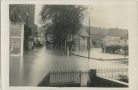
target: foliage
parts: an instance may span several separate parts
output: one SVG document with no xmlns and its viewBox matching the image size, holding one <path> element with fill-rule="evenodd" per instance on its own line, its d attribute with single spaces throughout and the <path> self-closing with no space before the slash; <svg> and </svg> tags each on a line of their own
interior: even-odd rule
<svg viewBox="0 0 138 90">
<path fill-rule="evenodd" d="M 69 5 L 45 5 L 45 7 L 44 5 L 40 14 L 41 16 L 40 20 L 42 24 L 47 25 L 48 29 L 52 32 L 54 39 L 55 44 L 60 44 L 64 45 L 65 41 L 66 39 L 67 41 L 67 36 L 71 34 L 73 35 L 77 33 L 76 32 L 80 30 L 82 23 L 83 18 L 84 16 L 84 12 L 86 8 L 82 7 L 83 6 Z"/>
</svg>

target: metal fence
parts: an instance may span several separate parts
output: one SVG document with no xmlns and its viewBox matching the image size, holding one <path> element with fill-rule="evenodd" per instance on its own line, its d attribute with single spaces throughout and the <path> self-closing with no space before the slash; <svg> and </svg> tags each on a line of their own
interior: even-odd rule
<svg viewBox="0 0 138 90">
<path fill-rule="evenodd" d="M 97 76 L 104 77 L 116 80 L 124 79 L 128 79 L 128 67 L 126 66 L 122 66 L 124 67 L 111 67 L 107 68 L 107 67 L 102 68 L 98 68 L 96 69 L 97 73 L 96 72 Z"/>
<path fill-rule="evenodd" d="M 58 87 L 79 87 L 96 86 L 103 86 L 105 85 L 106 87 L 105 82 L 110 84 L 110 85 L 106 85 L 109 86 L 119 86 L 124 85 L 123 83 L 119 83 L 118 80 L 122 81 L 120 80 L 123 79 L 127 79 L 128 81 L 128 68 L 126 67 L 117 67 L 111 68 L 112 67 L 108 68 L 103 68 L 91 69 L 88 71 L 50 71 L 47 75 L 39 84 L 39 86 L 43 86 Z M 111 83 L 113 83 L 116 85 L 112 85 Z"/>
<path fill-rule="evenodd" d="M 83 87 L 87 86 L 87 83 L 89 79 L 88 72 L 89 71 L 67 71 L 69 72 L 61 71 L 53 71 L 49 73 L 50 77 L 50 85 L 57 85 L 55 86 L 59 85 L 63 85 L 67 86 L 72 84 L 76 85 L 74 84 L 81 86 L 85 86 Z"/>
</svg>

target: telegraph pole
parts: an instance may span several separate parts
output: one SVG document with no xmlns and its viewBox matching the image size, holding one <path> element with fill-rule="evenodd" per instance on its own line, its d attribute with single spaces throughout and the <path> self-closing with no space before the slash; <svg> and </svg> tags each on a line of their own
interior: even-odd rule
<svg viewBox="0 0 138 90">
<path fill-rule="evenodd" d="M 88 68 L 89 70 L 89 66 L 90 54 L 91 45 L 90 32 L 90 16 L 89 18 L 89 31 L 88 44 Z"/>
</svg>

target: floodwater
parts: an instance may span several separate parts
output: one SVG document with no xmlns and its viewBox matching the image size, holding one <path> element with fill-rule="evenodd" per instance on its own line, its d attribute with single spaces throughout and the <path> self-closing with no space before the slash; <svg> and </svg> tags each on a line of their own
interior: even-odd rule
<svg viewBox="0 0 138 90">
<path fill-rule="evenodd" d="M 90 52 L 90 56 L 91 58 L 104 59 L 115 59 L 124 58 L 128 58 L 128 56 L 116 54 L 106 53 L 102 52 L 102 49 L 100 48 L 91 48 Z M 73 53 L 77 54 L 76 53 L 79 55 L 84 56 L 88 56 L 88 51 L 78 51 Z"/>
<path fill-rule="evenodd" d="M 58 55 L 56 54 L 52 51 L 48 50 L 44 47 L 42 48 L 36 48 L 25 53 L 23 57 L 17 56 L 10 56 L 10 86 L 37 86 L 40 81 L 46 76 L 49 71 L 71 71 L 80 70 L 84 71 L 88 70 L 92 68 L 107 67 L 118 67 L 127 66 L 127 64 L 122 63 L 119 61 L 102 61 L 90 59 L 80 57 L 76 56 L 68 56 Z"/>
</svg>

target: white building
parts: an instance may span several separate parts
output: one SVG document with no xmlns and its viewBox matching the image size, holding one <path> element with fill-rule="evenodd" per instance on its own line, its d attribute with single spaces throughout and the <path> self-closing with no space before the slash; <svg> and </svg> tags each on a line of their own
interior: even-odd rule
<svg viewBox="0 0 138 90">
<path fill-rule="evenodd" d="M 24 38 L 24 23 L 10 22 L 10 55 L 13 56 L 23 56 L 23 52 Z"/>
<path fill-rule="evenodd" d="M 120 44 L 122 46 L 128 46 L 128 37 L 124 36 L 125 37 L 121 37 Z"/>
<path fill-rule="evenodd" d="M 121 37 L 107 36 L 103 38 L 103 45 L 106 46 L 111 46 L 114 45 L 112 46 L 117 45 L 124 46 L 128 46 L 128 37 L 127 36 Z"/>
<path fill-rule="evenodd" d="M 120 41 L 121 37 L 115 37 L 111 36 L 107 36 L 103 38 L 103 45 L 106 46 L 119 45 L 120 45 Z"/>
</svg>

